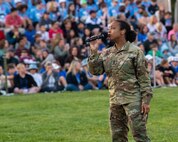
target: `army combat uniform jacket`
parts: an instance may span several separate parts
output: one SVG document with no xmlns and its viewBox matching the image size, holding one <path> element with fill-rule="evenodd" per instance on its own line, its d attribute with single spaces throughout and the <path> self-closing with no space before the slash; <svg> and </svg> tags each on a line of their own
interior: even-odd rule
<svg viewBox="0 0 178 142">
<path fill-rule="evenodd" d="M 113 104 L 125 104 L 137 101 L 142 101 L 145 103 L 149 104 L 150 100 L 152 96 L 152 92 L 149 74 L 147 68 L 147 66 L 145 58 L 143 52 L 136 46 L 132 43 L 128 42 L 126 42 L 124 46 L 120 49 L 117 49 L 115 45 L 107 49 L 100 54 L 96 53 L 91 53 L 91 54 L 88 59 L 88 61 L 89 71 L 94 75 L 98 75 L 103 74 L 105 71 L 108 77 L 108 86 L 110 94 L 110 103 Z"/>
</svg>

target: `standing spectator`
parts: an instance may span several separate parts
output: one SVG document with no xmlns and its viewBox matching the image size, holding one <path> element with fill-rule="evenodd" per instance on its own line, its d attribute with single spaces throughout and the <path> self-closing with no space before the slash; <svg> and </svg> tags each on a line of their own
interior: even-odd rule
<svg viewBox="0 0 178 142">
<path fill-rule="evenodd" d="M 39 92 L 40 88 L 36 86 L 38 85 L 36 83 L 35 81 L 31 75 L 27 74 L 26 69 L 24 64 L 21 63 L 17 65 L 18 74 L 14 77 L 14 93 L 19 94 L 28 94 L 35 93 Z"/>
</svg>

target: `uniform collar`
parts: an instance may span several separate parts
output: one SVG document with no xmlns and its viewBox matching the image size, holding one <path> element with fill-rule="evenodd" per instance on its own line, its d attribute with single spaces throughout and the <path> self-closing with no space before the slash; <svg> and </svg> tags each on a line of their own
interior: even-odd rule
<svg viewBox="0 0 178 142">
<path fill-rule="evenodd" d="M 128 51 L 129 49 L 130 42 L 128 40 L 119 50 L 116 46 L 116 44 L 114 45 L 113 52 L 117 53 L 116 52 Z"/>
</svg>

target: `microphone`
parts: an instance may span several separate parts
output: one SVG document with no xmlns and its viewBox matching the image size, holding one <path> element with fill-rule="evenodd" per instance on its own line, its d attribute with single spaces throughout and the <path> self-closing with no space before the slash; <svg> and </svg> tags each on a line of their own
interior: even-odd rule
<svg viewBox="0 0 178 142">
<path fill-rule="evenodd" d="M 91 38 L 86 39 L 86 42 L 90 42 L 98 39 L 103 39 L 108 37 L 108 33 L 107 32 L 103 32 L 99 35 L 89 37 Z"/>
</svg>

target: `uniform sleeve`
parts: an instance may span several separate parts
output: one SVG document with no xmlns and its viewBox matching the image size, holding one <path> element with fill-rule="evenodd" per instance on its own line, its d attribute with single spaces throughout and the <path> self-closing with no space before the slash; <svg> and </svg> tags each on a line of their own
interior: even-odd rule
<svg viewBox="0 0 178 142">
<path fill-rule="evenodd" d="M 142 100 L 144 103 L 149 104 L 151 99 L 153 95 L 151 86 L 151 82 L 148 69 L 147 68 L 147 63 L 144 56 L 143 52 L 140 50 L 139 50 L 135 61 L 136 65 L 136 76 L 138 80 L 139 86 L 140 84 L 140 88 L 142 99 Z"/>
<path fill-rule="evenodd" d="M 102 54 L 94 53 L 93 53 L 89 56 L 88 60 L 88 64 L 89 72 L 94 75 L 100 75 L 104 73 L 104 69 L 102 57 Z"/>
</svg>

